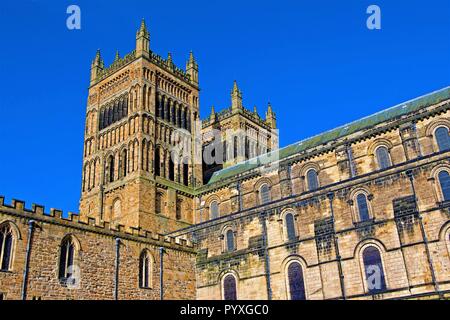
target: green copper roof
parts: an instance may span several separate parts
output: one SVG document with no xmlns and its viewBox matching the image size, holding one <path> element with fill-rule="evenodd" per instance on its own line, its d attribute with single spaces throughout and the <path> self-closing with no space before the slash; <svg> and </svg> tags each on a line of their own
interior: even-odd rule
<svg viewBox="0 0 450 320">
<path fill-rule="evenodd" d="M 396 119 L 425 107 L 441 102 L 450 98 L 450 86 L 445 88 L 397 105 L 372 115 L 323 133 L 287 146 L 278 150 L 279 154 L 279 159 L 283 159 L 301 152 L 329 142 L 357 132 L 364 129 L 368 129 L 384 122 Z M 271 161 L 271 156 L 276 152 L 272 152 L 258 157 L 215 172 L 208 183 L 211 184 L 230 177 L 237 175 Z"/>
</svg>

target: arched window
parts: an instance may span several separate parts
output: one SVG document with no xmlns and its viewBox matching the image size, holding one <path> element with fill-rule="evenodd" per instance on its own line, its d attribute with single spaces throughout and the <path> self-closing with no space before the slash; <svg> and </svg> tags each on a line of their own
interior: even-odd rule
<svg viewBox="0 0 450 320">
<path fill-rule="evenodd" d="M 223 288 L 224 300 L 237 300 L 237 296 L 236 281 L 235 277 L 233 275 L 229 274 L 224 278 L 223 283 Z"/>
<path fill-rule="evenodd" d="M 260 198 L 261 204 L 265 204 L 270 202 L 271 201 L 270 192 L 269 186 L 267 184 L 263 184 L 260 188 Z"/>
<path fill-rule="evenodd" d="M 299 262 L 291 262 L 288 267 L 288 278 L 290 298 L 292 300 L 305 300 L 306 298 L 304 281 L 302 268 Z"/>
<path fill-rule="evenodd" d="M 285 224 L 287 235 L 288 240 L 291 241 L 296 239 L 296 235 L 295 226 L 294 217 L 292 213 L 287 213 L 285 216 Z"/>
<path fill-rule="evenodd" d="M 163 194 L 162 194 L 159 192 L 157 192 L 156 195 L 156 199 L 155 204 L 156 208 L 155 209 L 157 214 L 162 214 L 163 212 Z"/>
<path fill-rule="evenodd" d="M 156 176 L 160 176 L 161 170 L 160 152 L 160 148 L 158 147 L 155 148 L 154 166 L 154 171 Z"/>
<path fill-rule="evenodd" d="M 450 177 L 449 172 L 445 171 L 441 171 L 438 176 L 441 189 L 444 202 L 445 201 L 450 201 Z"/>
<path fill-rule="evenodd" d="M 174 181 L 175 181 L 175 165 L 174 163 L 171 155 L 167 156 L 169 157 L 169 180 Z"/>
<path fill-rule="evenodd" d="M 114 200 L 112 208 L 112 217 L 113 219 L 117 219 L 121 217 L 121 202 L 119 198 L 118 198 Z"/>
<path fill-rule="evenodd" d="M 227 251 L 229 251 L 230 252 L 235 250 L 235 239 L 233 230 L 229 229 L 226 233 L 226 245 Z"/>
<path fill-rule="evenodd" d="M 176 203 L 176 218 L 177 220 L 181 220 L 182 218 L 182 200 L 177 200 Z"/>
<path fill-rule="evenodd" d="M 367 288 L 369 293 L 374 294 L 381 291 L 386 290 L 386 283 L 383 268 L 382 262 L 379 250 L 375 246 L 370 246 L 363 250 L 363 259 Z"/>
<path fill-rule="evenodd" d="M 238 157 L 238 137 L 236 136 L 235 135 L 234 140 L 233 147 L 234 159 L 237 159 Z"/>
<path fill-rule="evenodd" d="M 223 158 L 222 163 L 228 162 L 227 161 L 228 159 L 227 154 L 228 156 L 227 147 L 227 143 L 225 139 L 223 142 Z"/>
<path fill-rule="evenodd" d="M 127 163 L 128 159 L 127 155 L 127 151 L 125 148 L 122 152 L 121 159 L 121 173 L 122 177 L 126 177 L 127 173 Z"/>
<path fill-rule="evenodd" d="M 100 111 L 99 127 L 99 130 L 102 130 L 104 127 L 104 110 L 103 107 Z"/>
<path fill-rule="evenodd" d="M 5 224 L 0 227 L 0 270 L 5 271 L 11 270 L 12 261 L 13 241 L 13 235 L 11 227 L 7 224 Z"/>
<path fill-rule="evenodd" d="M 307 178 L 308 190 L 311 191 L 315 190 L 319 188 L 319 185 L 317 173 L 314 169 L 309 169 L 306 175 Z"/>
<path fill-rule="evenodd" d="M 217 201 L 212 201 L 210 205 L 210 215 L 211 219 L 215 219 L 219 217 L 219 206 Z"/>
<path fill-rule="evenodd" d="M 123 104 L 122 114 L 124 117 L 128 115 L 128 97 L 126 97 Z"/>
<path fill-rule="evenodd" d="M 114 180 L 114 170 L 115 172 L 114 163 L 114 157 L 111 155 L 109 158 L 108 162 L 109 166 L 109 172 L 108 170 L 109 178 L 109 182 L 113 182 Z"/>
<path fill-rule="evenodd" d="M 440 127 L 436 129 L 435 134 L 437 145 L 438 143 L 439 151 L 441 151 L 450 150 L 450 142 L 449 129 L 445 127 Z"/>
<path fill-rule="evenodd" d="M 183 167 L 183 184 L 186 186 L 190 185 L 189 184 L 189 170 L 188 163 L 186 161 L 188 160 L 184 160 L 182 167 Z"/>
<path fill-rule="evenodd" d="M 249 139 L 246 135 L 245 138 L 245 159 L 249 159 L 250 158 L 249 145 Z"/>
<path fill-rule="evenodd" d="M 149 253 L 145 250 L 141 253 L 140 259 L 139 276 L 139 286 L 142 288 L 151 288 L 152 286 L 152 267 L 153 261 Z"/>
<path fill-rule="evenodd" d="M 379 169 L 385 169 L 391 166 L 391 163 L 388 149 L 384 146 L 381 146 L 376 149 L 376 157 Z"/>
<path fill-rule="evenodd" d="M 359 221 L 366 221 L 370 219 L 368 206 L 366 194 L 361 193 L 357 195 L 356 199 L 359 217 Z"/>
<path fill-rule="evenodd" d="M 62 241 L 60 249 L 59 272 L 59 279 L 64 282 L 68 282 L 66 281 L 73 276 L 73 269 L 75 254 L 75 245 L 71 237 L 68 237 Z"/>
</svg>

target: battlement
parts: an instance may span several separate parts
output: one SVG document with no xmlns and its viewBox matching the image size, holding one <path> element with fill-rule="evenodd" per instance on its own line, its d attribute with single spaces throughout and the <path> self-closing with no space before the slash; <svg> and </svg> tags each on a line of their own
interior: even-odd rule
<svg viewBox="0 0 450 320">
<path fill-rule="evenodd" d="M 106 78 L 124 66 L 133 61 L 136 59 L 136 52 L 134 49 L 133 51 L 123 57 L 124 58 L 116 57 L 116 58 L 110 66 L 100 70 L 97 76 L 96 81 L 98 82 Z"/>
<path fill-rule="evenodd" d="M 186 71 L 178 67 L 173 63 L 171 57 L 170 59 L 170 55 L 167 59 L 165 59 L 153 52 L 150 52 L 150 61 L 155 64 L 159 66 L 169 72 L 173 74 L 177 77 L 188 82 L 192 81 L 191 80 L 190 75 L 186 73 Z"/>
<path fill-rule="evenodd" d="M 192 251 L 194 248 L 193 244 L 189 241 L 180 237 L 167 236 L 159 234 L 140 228 L 128 227 L 118 224 L 111 224 L 105 221 L 98 221 L 93 218 L 84 218 L 73 212 L 69 212 L 65 218 L 62 210 L 52 208 L 47 213 L 44 206 L 32 202 L 31 209 L 26 208 L 26 204 L 23 200 L 12 199 L 10 204 L 5 203 L 5 197 L 0 195 L 0 214 L 13 215 L 45 223 L 56 224 L 75 229 L 83 229 L 84 231 L 105 234 L 117 238 L 148 242 L 154 245 L 184 250 Z"/>
<path fill-rule="evenodd" d="M 233 111 L 231 107 L 230 107 L 215 113 L 214 117 L 211 116 L 211 115 L 206 118 L 202 120 L 202 127 L 203 129 L 215 123 L 225 119 L 233 115 Z M 245 108 L 241 108 L 243 109 L 238 109 L 239 113 L 243 115 L 243 116 L 256 123 L 262 127 L 266 127 L 270 130 L 270 124 L 260 116 L 260 115 Z"/>
<path fill-rule="evenodd" d="M 176 66 L 173 62 L 170 56 L 166 59 L 163 58 L 159 55 L 151 51 L 149 55 L 149 60 L 156 65 L 157 65 L 177 77 L 187 82 L 191 83 L 191 78 L 189 74 L 184 70 Z M 116 55 L 116 59 L 109 66 L 102 69 L 98 72 L 95 82 L 99 82 L 105 79 L 126 65 L 132 62 L 137 59 L 136 50 L 133 50 L 122 58 Z"/>
</svg>

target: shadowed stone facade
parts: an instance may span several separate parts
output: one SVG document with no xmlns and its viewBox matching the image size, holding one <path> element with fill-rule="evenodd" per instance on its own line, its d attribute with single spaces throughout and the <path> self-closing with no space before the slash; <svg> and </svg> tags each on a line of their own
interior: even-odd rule
<svg viewBox="0 0 450 320">
<path fill-rule="evenodd" d="M 47 214 L 39 204 L 27 209 L 22 201 L 14 200 L 8 205 L 0 197 L 0 299 L 161 299 L 161 281 L 164 299 L 353 299 L 448 298 L 450 291 L 450 87 L 445 88 L 280 149 L 273 144 L 277 139 L 275 114 L 269 104 L 265 119 L 243 107 L 242 93 L 235 82 L 231 95 L 231 107 L 200 121 L 198 65 L 191 52 L 184 70 L 174 66 L 170 53 L 165 60 L 150 50 L 150 35 L 143 21 L 136 35 L 136 50 L 105 67 L 99 51 L 92 63 L 86 118 L 80 210 L 79 215 L 52 209 Z M 212 141 L 212 129 L 220 130 L 219 138 L 231 142 L 223 149 L 230 155 L 222 165 L 205 167 L 201 155 Z M 239 138 L 242 154 L 224 132 L 229 129 L 240 130 L 248 135 Z"/>
</svg>

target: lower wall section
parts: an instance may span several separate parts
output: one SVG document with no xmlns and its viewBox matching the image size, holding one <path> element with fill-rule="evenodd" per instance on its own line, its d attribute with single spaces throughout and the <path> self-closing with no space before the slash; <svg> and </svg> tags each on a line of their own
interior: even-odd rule
<svg viewBox="0 0 450 320">
<path fill-rule="evenodd" d="M 11 264 L 7 269 L 0 271 L 0 291 L 6 299 L 22 299 L 26 255 L 29 251 L 28 279 L 25 286 L 27 299 L 115 299 L 115 289 L 117 284 L 117 299 L 160 299 L 160 248 L 164 246 L 164 299 L 195 299 L 195 279 L 194 272 L 195 254 L 192 248 L 183 243 L 179 243 L 173 240 L 165 241 L 160 236 L 158 241 L 148 235 L 138 236 L 124 232 L 117 232 L 108 228 L 50 217 L 12 208 L 0 211 L 0 226 L 12 234 Z M 69 238 L 74 242 L 75 252 L 71 270 L 75 275 L 76 283 L 67 285 L 60 278 L 60 257 L 62 250 L 61 243 Z M 141 264 L 140 257 L 145 251 L 149 259 L 148 288 L 142 288 L 139 281 Z M 29 235 L 29 223 L 31 219 L 35 220 L 29 250 L 27 250 Z M 119 239 L 119 257 L 118 270 L 116 263 L 116 239 Z"/>
</svg>

